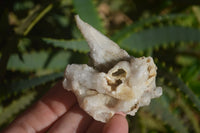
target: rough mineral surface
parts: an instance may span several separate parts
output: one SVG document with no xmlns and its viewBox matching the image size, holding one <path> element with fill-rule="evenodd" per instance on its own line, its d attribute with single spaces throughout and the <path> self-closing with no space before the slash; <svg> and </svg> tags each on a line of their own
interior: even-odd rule
<svg viewBox="0 0 200 133">
<path fill-rule="evenodd" d="M 70 91 L 73 91 L 77 98 L 80 106 L 82 108 L 90 115 L 96 120 L 103 122 L 107 122 L 116 112 L 122 112 L 126 114 L 134 115 L 141 106 L 149 105 L 152 98 L 158 97 L 162 95 L 162 87 L 156 87 L 155 81 L 156 77 L 156 70 L 157 68 L 153 61 L 152 57 L 146 57 L 136 58 L 128 55 L 128 53 L 120 48 L 118 45 L 99 32 L 88 24 L 84 22 L 76 15 L 76 21 L 79 28 L 89 45 L 90 49 L 90 54 L 91 62 L 90 66 L 86 64 L 78 65 L 76 64 L 68 65 L 65 72 L 65 77 L 63 83 L 64 88 Z"/>
</svg>

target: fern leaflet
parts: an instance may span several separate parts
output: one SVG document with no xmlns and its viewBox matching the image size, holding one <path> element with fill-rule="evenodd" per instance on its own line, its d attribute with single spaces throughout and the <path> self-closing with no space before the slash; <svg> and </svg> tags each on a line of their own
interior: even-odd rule
<svg viewBox="0 0 200 133">
<path fill-rule="evenodd" d="M 156 27 L 142 31 L 137 33 L 133 33 L 122 39 L 119 43 L 121 46 L 122 47 L 128 50 L 133 50 L 131 49 L 140 50 L 144 50 L 158 46 L 168 43 L 175 42 L 195 42 L 199 43 L 200 41 L 200 30 L 193 28 L 184 27 L 176 26 L 167 26 L 163 27 Z"/>
<path fill-rule="evenodd" d="M 57 47 L 65 49 L 70 49 L 74 51 L 77 51 L 81 53 L 85 53 L 89 52 L 89 48 L 87 42 L 83 40 L 63 40 L 53 39 L 47 38 L 43 38 L 43 42 L 44 40 L 47 44 L 54 45 L 52 46 Z"/>
</svg>

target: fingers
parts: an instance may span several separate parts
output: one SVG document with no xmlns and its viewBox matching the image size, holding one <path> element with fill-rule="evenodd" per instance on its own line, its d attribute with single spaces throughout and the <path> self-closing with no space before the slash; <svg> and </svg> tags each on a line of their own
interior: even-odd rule
<svg viewBox="0 0 200 133">
<path fill-rule="evenodd" d="M 55 113 L 58 117 L 62 115 L 68 111 L 73 105 L 77 103 L 75 95 L 71 92 L 65 90 L 63 87 L 61 82 L 57 83 L 41 100 L 42 101 L 48 106 L 50 110 Z"/>
<path fill-rule="evenodd" d="M 81 109 L 80 108 L 78 105 L 76 105 L 63 116 L 62 117 L 62 118 L 57 121 L 48 132 L 49 133 L 76 133 L 74 132 L 78 133 L 82 133 L 85 132 L 92 121 L 92 117 L 91 117 L 85 112 Z"/>
<path fill-rule="evenodd" d="M 102 133 L 104 125 L 106 124 L 98 121 L 93 120 L 93 121 L 87 131 L 87 133 Z"/>
<path fill-rule="evenodd" d="M 128 133 L 128 124 L 124 114 L 118 113 L 119 114 L 115 114 L 108 123 L 105 123 L 107 124 L 97 121 L 93 121 L 87 131 L 87 133 L 103 133 L 101 132 L 106 133 Z"/>
<path fill-rule="evenodd" d="M 70 92 L 67 92 L 67 91 L 63 89 L 61 82 L 60 82 L 54 86 L 43 98 L 30 108 L 23 114 L 12 123 L 5 131 L 6 133 L 10 133 L 17 132 L 15 133 L 21 132 L 19 133 L 35 132 L 39 132 L 43 131 L 47 128 L 68 110 L 76 103 L 76 99 L 74 95 Z"/>
<path fill-rule="evenodd" d="M 128 124 L 126 119 L 125 116 L 124 116 L 120 114 L 115 114 L 105 126 L 103 130 L 103 133 L 128 133 Z"/>
<path fill-rule="evenodd" d="M 61 82 L 57 84 L 44 96 L 44 97 L 33 106 L 30 108 L 23 114 L 19 117 L 6 129 L 1 133 L 14 133 L 12 132 L 20 133 L 24 133 L 35 132 L 39 133 L 44 132 L 51 126 L 52 126 L 49 130 L 50 133 L 57 132 L 55 133 L 70 132 L 78 132 L 76 133 L 88 131 L 87 132 L 89 133 L 94 132 L 100 132 L 109 133 L 113 132 L 118 133 L 128 133 L 128 124 L 126 120 L 125 116 L 118 114 L 114 115 L 108 123 L 106 124 L 99 122 L 95 121 L 85 112 L 81 109 L 80 108 L 77 103 L 76 98 L 72 93 L 67 91 L 63 89 Z"/>
</svg>

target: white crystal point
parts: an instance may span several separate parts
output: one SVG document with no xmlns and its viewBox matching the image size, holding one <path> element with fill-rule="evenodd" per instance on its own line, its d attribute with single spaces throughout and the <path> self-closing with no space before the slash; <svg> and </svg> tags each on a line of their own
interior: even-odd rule
<svg viewBox="0 0 200 133">
<path fill-rule="evenodd" d="M 123 50 L 119 48 L 119 46 L 86 23 L 81 20 L 77 15 L 76 20 L 79 27 L 84 36 L 88 42 L 90 47 L 91 54 L 90 55 L 94 62 L 93 66 L 89 66 L 86 64 L 72 64 L 67 66 L 64 76 L 63 86 L 66 90 L 71 91 L 76 95 L 80 107 L 84 110 L 96 120 L 103 122 L 107 122 L 114 114 L 118 112 L 122 112 L 126 114 L 134 115 L 140 107 L 144 106 L 149 105 L 152 98 L 158 97 L 162 95 L 162 88 L 156 86 L 156 72 L 157 68 L 152 58 L 150 57 L 145 57 L 135 58 L 129 55 Z M 107 71 L 100 71 L 104 69 Z M 101 68 L 95 69 L 100 66 Z"/>
<path fill-rule="evenodd" d="M 108 38 L 91 26 L 80 19 L 80 18 L 77 14 L 75 17 L 77 25 L 84 37 L 88 43 L 90 48 L 90 56 L 92 59 L 94 67 L 108 67 L 109 69 L 109 65 L 113 66 L 112 65 L 121 60 L 125 60 L 130 57 L 129 56 L 127 52 L 119 47 L 117 44 Z"/>
</svg>

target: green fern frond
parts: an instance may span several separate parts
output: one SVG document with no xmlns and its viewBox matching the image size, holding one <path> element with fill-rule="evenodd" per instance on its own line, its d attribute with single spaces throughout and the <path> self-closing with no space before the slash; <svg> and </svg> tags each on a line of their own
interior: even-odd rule
<svg viewBox="0 0 200 133">
<path fill-rule="evenodd" d="M 184 19 L 192 17 L 194 17 L 194 15 L 190 14 L 191 15 L 183 14 L 171 14 L 169 15 L 159 16 L 155 16 L 145 19 L 143 19 L 130 25 L 119 31 L 115 34 L 112 37 L 113 40 L 117 42 L 124 38 L 128 34 L 133 33 L 135 29 L 142 28 L 147 25 L 152 25 L 154 23 L 162 23 L 164 21 L 170 21 L 170 22 L 174 20 Z"/>
<path fill-rule="evenodd" d="M 196 115 L 195 111 L 193 110 L 191 105 L 190 104 L 186 104 L 188 103 L 182 95 L 176 94 L 180 92 L 180 91 L 175 90 L 173 85 L 171 85 L 165 86 L 166 83 L 162 82 L 159 77 L 157 81 L 160 86 L 162 84 L 163 89 L 164 87 L 163 92 L 164 96 L 166 96 L 168 100 L 169 105 L 168 106 L 170 105 L 170 108 L 173 109 L 173 112 L 176 112 L 175 114 L 179 115 L 180 119 L 182 119 L 182 121 L 184 121 L 186 127 L 186 124 L 190 131 L 196 131 L 198 133 L 200 130 L 200 128 L 198 126 L 198 118 L 194 115 Z M 171 104 L 172 102 L 176 104 L 173 105 Z M 178 111 L 179 109 L 179 113 L 177 113 L 177 109 Z M 184 113 L 184 118 L 182 117 L 183 115 Z"/>
<path fill-rule="evenodd" d="M 192 81 L 199 78 L 198 77 L 198 76 L 200 72 L 200 67 L 198 63 L 194 63 L 196 64 L 192 64 L 191 66 L 185 67 L 186 68 L 182 69 L 181 73 L 183 74 L 181 75 L 184 75 L 183 79 L 184 81 L 188 81 L 188 82 Z"/>
<path fill-rule="evenodd" d="M 52 45 L 52 46 L 61 48 L 66 49 L 70 49 L 74 51 L 77 51 L 81 53 L 87 53 L 89 52 L 89 48 L 87 42 L 83 40 L 62 40 L 47 38 L 43 38 L 42 40 L 46 42 L 48 44 Z"/>
<path fill-rule="evenodd" d="M 149 113 L 148 114 L 145 110 L 144 112 L 142 109 L 138 112 L 139 117 L 140 115 L 140 120 L 139 118 L 141 125 L 141 129 L 142 131 L 147 133 L 147 129 L 154 130 L 156 129 L 157 130 L 161 132 L 166 132 L 166 130 L 163 124 L 160 120 L 155 119 L 154 116 Z"/>
<path fill-rule="evenodd" d="M 156 27 L 142 31 L 137 33 L 133 33 L 124 38 L 119 42 L 120 46 L 128 50 L 136 49 L 137 50 L 145 50 L 149 48 L 154 48 L 152 47 L 160 46 L 164 44 L 168 44 L 172 42 L 195 42 L 199 43 L 200 41 L 200 30 L 193 28 L 184 27 L 176 26 L 167 26 L 163 27 Z"/>
<path fill-rule="evenodd" d="M 188 105 L 188 104 L 185 103 L 184 100 L 178 100 L 178 103 L 184 111 L 187 117 L 191 122 L 196 133 L 199 133 L 200 131 L 200 129 L 198 119 L 195 115 L 196 115 Z"/>
<path fill-rule="evenodd" d="M 55 71 L 60 70 L 64 70 L 69 61 L 71 53 L 65 51 L 61 51 L 58 53 L 53 53 L 55 55 L 51 56 L 52 53 L 46 51 L 39 51 L 41 52 L 36 52 L 26 53 L 22 54 L 23 61 L 21 60 L 17 54 L 13 54 L 9 59 L 7 67 L 8 70 L 16 71 L 16 70 L 24 72 L 25 71 L 30 71 L 47 70 Z"/>
<path fill-rule="evenodd" d="M 158 119 L 162 120 L 165 123 L 171 126 L 169 127 L 172 127 L 172 129 L 178 132 L 183 133 L 188 133 L 187 129 L 183 124 L 181 120 L 172 113 L 166 105 L 166 102 L 164 100 L 163 95 L 162 97 L 158 99 L 152 100 L 150 106 L 146 107 L 150 113 L 151 112 L 154 115 L 158 117 Z"/>
<path fill-rule="evenodd" d="M 102 32 L 105 32 L 105 30 L 101 21 L 99 17 L 98 16 L 97 9 L 92 0 L 73 0 L 73 2 L 75 9 L 76 12 L 80 17 L 82 19 L 86 22 L 88 23 L 97 29 Z"/>
<path fill-rule="evenodd" d="M 173 83 L 173 85 L 174 85 L 180 89 L 180 91 L 182 91 L 186 97 L 188 97 L 200 112 L 200 101 L 199 99 L 192 91 L 181 79 L 171 72 L 170 72 L 165 69 L 160 67 L 158 70 L 158 75 L 162 77 L 163 77 L 169 81 Z"/>
<path fill-rule="evenodd" d="M 14 94 L 25 91 L 29 89 L 33 88 L 39 85 L 44 84 L 48 82 L 53 81 L 57 79 L 62 77 L 63 76 L 63 72 L 57 72 L 59 73 L 54 73 L 46 75 L 39 77 L 38 77 L 27 79 L 22 80 L 13 82 L 11 83 L 9 83 L 5 85 L 1 85 L 0 94 L 0 99 L 1 97 L 0 101 L 5 99 L 11 95 Z"/>
<path fill-rule="evenodd" d="M 11 104 L 6 107 L 5 106 L 0 114 L 0 125 L 6 123 L 4 122 L 8 122 L 8 120 L 12 118 L 13 115 L 17 113 L 23 109 L 28 105 L 30 104 L 30 103 L 34 98 L 36 94 L 37 93 L 33 91 L 28 93 L 27 94 L 22 96 L 18 99 L 14 100 Z"/>
</svg>

